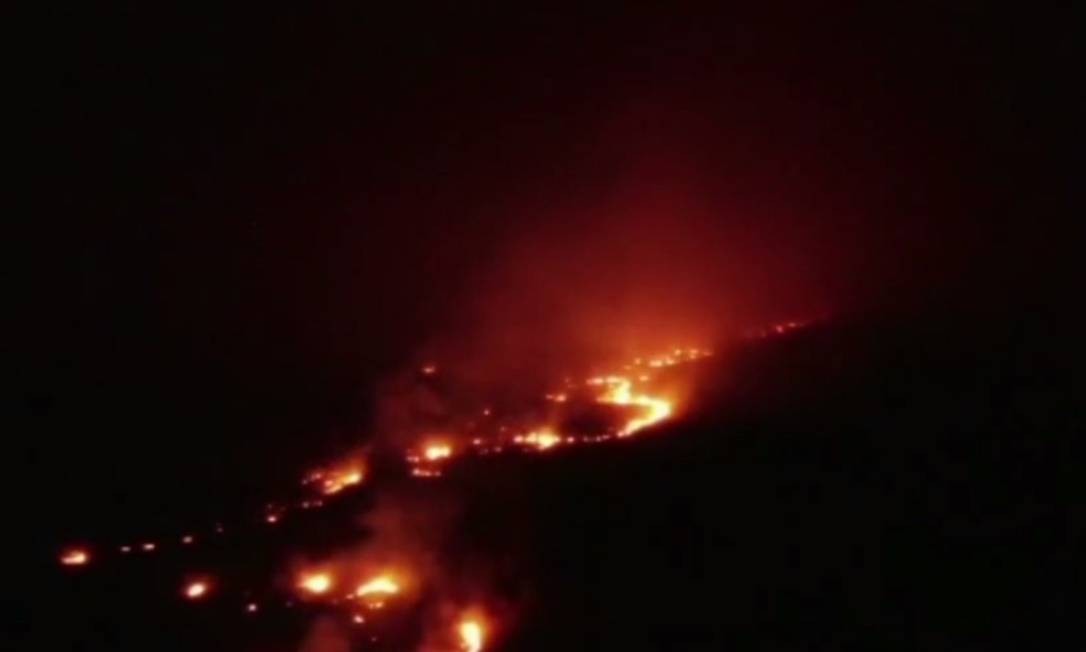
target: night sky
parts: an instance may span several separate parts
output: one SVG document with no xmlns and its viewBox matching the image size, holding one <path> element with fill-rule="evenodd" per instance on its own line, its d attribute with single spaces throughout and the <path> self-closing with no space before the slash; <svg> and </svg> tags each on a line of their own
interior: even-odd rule
<svg viewBox="0 0 1086 652">
<path fill-rule="evenodd" d="M 4 439 L 14 474 L 18 535 L 47 560 L 71 537 L 115 536 L 134 522 L 152 531 L 217 508 L 229 515 L 260 501 L 263 489 L 367 437 L 383 380 L 432 357 L 465 366 L 490 381 L 524 369 L 558 368 L 573 356 L 625 353 L 683 338 L 712 343 L 781 319 L 822 316 L 892 326 L 907 349 L 950 353 L 977 328 L 996 351 L 1012 335 L 1033 345 L 1055 337 L 1055 305 L 1075 302 L 1070 174 L 1071 118 L 1082 110 L 1071 49 L 1074 22 L 1069 11 L 1001 10 L 984 3 L 910 3 L 907 7 L 649 8 L 602 4 L 562 9 L 502 3 L 357 3 L 288 10 L 151 5 L 51 9 L 33 23 L 34 45 L 18 62 L 34 81 L 18 103 L 29 109 L 31 148 L 19 164 L 31 177 L 30 265 L 19 274 L 12 337 L 15 418 Z M 1015 370 L 1054 359 L 1022 353 Z M 946 324 L 951 343 L 924 346 Z"/>
</svg>

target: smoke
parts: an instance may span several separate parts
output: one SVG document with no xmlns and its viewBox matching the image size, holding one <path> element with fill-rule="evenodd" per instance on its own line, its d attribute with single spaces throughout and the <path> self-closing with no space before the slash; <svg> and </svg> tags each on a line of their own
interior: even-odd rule
<svg viewBox="0 0 1086 652">
<path fill-rule="evenodd" d="M 351 652 L 351 643 L 342 626 L 334 618 L 322 616 L 317 618 L 299 647 L 299 652 Z"/>
</svg>

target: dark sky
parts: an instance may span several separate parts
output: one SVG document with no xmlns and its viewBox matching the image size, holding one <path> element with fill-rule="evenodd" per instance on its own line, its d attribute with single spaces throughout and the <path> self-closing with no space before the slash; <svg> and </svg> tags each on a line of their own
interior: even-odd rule
<svg viewBox="0 0 1086 652">
<path fill-rule="evenodd" d="M 779 317 L 859 310 L 901 301 L 938 304 L 1027 297 L 1055 271 L 1069 241 L 1047 219 L 1060 211 L 1071 187 L 1057 174 L 1070 137 L 1063 122 L 1072 113 L 1069 16 L 1000 12 L 983 3 L 841 11 L 822 8 L 662 10 L 599 6 L 565 11 L 470 3 L 384 7 L 352 2 L 333 9 L 169 9 L 148 6 L 52 10 L 33 55 L 42 91 L 29 96 L 36 150 L 29 157 L 37 217 L 25 328 L 17 337 L 28 476 L 50 467 L 70 479 L 59 495 L 104 474 L 114 477 L 82 500 L 136 486 L 169 485 L 188 467 L 216 476 L 260 454 L 260 473 L 294 472 L 299 439 L 329 449 L 358 436 L 368 383 L 426 351 L 498 349 L 515 355 L 566 346 L 635 345 L 652 335 L 709 338 Z"/>
</svg>

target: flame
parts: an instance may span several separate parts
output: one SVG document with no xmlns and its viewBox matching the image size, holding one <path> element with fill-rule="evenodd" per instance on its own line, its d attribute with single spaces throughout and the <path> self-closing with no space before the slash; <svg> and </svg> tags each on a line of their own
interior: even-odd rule
<svg viewBox="0 0 1086 652">
<path fill-rule="evenodd" d="M 359 586 L 355 591 L 355 595 L 359 597 L 363 597 L 371 595 L 391 595 L 399 593 L 400 587 L 398 583 L 388 575 L 381 575 L 370 580 Z"/>
<path fill-rule="evenodd" d="M 335 470 L 319 476 L 320 484 L 320 491 L 325 495 L 333 495 L 338 493 L 347 487 L 360 484 L 364 478 L 364 474 L 361 468 L 351 466 L 344 469 Z"/>
<path fill-rule="evenodd" d="M 59 560 L 62 565 L 69 566 L 79 566 L 86 565 L 90 560 L 90 556 L 87 550 L 80 548 L 73 548 L 62 553 Z"/>
<path fill-rule="evenodd" d="M 313 595 L 320 595 L 326 593 L 333 585 L 333 579 L 332 575 L 326 572 L 318 572 L 305 574 L 299 579 L 298 587 Z"/>
<path fill-rule="evenodd" d="M 542 452 L 561 445 L 596 444 L 631 435 L 671 417 L 675 409 L 673 402 L 654 391 L 658 370 L 713 355 L 709 350 L 693 348 L 676 348 L 662 355 L 634 359 L 631 363 L 619 366 L 620 374 L 595 376 L 579 382 L 566 376 L 560 390 L 543 395 L 553 405 L 547 406 L 547 420 L 530 420 L 535 416 L 510 414 L 508 408 L 493 409 L 489 402 L 475 402 L 469 420 L 462 420 L 463 431 L 435 431 L 405 451 L 410 475 L 420 478 L 440 478 L 446 469 L 446 461 L 455 456 L 478 456 L 511 453 L 524 454 Z M 305 570 L 296 578 L 295 590 L 307 597 L 324 596 L 320 602 L 343 607 L 354 623 L 361 625 L 367 620 L 358 611 L 383 609 L 388 598 L 406 591 L 397 573 L 384 572 L 359 582 L 352 592 L 338 592 L 337 583 L 347 584 L 358 577 L 336 577 L 327 565 Z M 255 520 L 273 524 L 291 516 L 293 508 L 311 509 L 323 506 L 327 497 L 364 482 L 367 459 L 357 455 L 347 461 L 308 473 L 301 483 L 316 494 L 295 504 L 267 503 Z M 461 611 L 458 621 L 445 621 L 440 636 L 444 647 L 452 645 L 464 652 L 481 652 L 493 623 L 479 610 Z M 561 423 L 576 423 L 577 412 L 590 402 L 621 407 L 622 423 L 598 432 L 564 431 Z M 187 600 L 201 600 L 218 590 L 218 582 L 206 575 L 182 585 L 181 594 Z M 90 562 L 89 550 L 70 547 L 59 556 L 60 564 L 76 567 Z M 136 543 L 120 545 L 121 554 L 140 550 L 150 553 L 158 548 L 154 541 L 137 538 Z M 785 322 L 768 331 L 781 333 L 805 325 L 800 322 Z M 258 602 L 238 600 L 246 614 L 258 612 Z M 437 365 L 427 364 L 419 370 L 427 377 L 438 373 Z M 181 544 L 191 544 L 197 539 L 190 533 L 179 537 Z M 214 523 L 214 533 L 222 534 L 226 531 L 221 523 Z M 417 587 L 410 582 L 406 585 L 413 593 Z M 247 590 L 242 600 L 254 599 Z M 477 419 L 480 413 L 489 419 Z"/>
<path fill-rule="evenodd" d="M 184 587 L 183 594 L 185 598 L 192 600 L 197 600 L 206 596 L 210 588 L 209 584 L 204 581 L 194 581 L 189 583 Z"/>
<path fill-rule="evenodd" d="M 465 652 L 480 652 L 483 648 L 485 632 L 483 625 L 478 619 L 465 619 L 460 622 L 457 627 L 457 632 L 459 637 L 461 650 Z"/>
<path fill-rule="evenodd" d="M 539 450 L 546 450 L 563 442 L 562 437 L 548 429 L 545 429 L 514 437 L 514 441 L 517 443 L 535 447 Z"/>
<path fill-rule="evenodd" d="M 443 443 L 432 443 L 425 446 L 423 453 L 424 458 L 428 461 L 435 461 L 448 458 L 452 455 L 452 448 L 449 444 Z"/>
<path fill-rule="evenodd" d="M 608 376 L 589 379 L 588 384 L 593 385 L 604 385 L 607 389 L 597 399 L 600 403 L 624 406 L 635 406 L 644 408 L 645 414 L 631 419 L 619 430 L 619 436 L 625 437 L 633 434 L 638 431 L 667 419 L 673 413 L 673 406 L 669 401 L 643 394 L 635 394 L 631 391 L 632 383 L 628 378 L 620 376 Z M 656 360 L 650 360 L 650 366 Z"/>
</svg>

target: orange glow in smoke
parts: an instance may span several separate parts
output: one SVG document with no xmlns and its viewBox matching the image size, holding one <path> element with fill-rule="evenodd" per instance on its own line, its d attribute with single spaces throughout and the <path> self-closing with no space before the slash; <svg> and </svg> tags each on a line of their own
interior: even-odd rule
<svg viewBox="0 0 1086 652">
<path fill-rule="evenodd" d="M 485 630 L 481 622 L 477 619 L 468 618 L 461 621 L 457 627 L 457 631 L 460 643 L 460 648 L 465 652 L 480 652 L 483 648 L 485 634 Z"/>
<path fill-rule="evenodd" d="M 333 585 L 333 579 L 330 573 L 323 572 L 312 573 L 304 574 L 299 581 L 298 586 L 305 591 L 314 595 L 320 595 L 329 591 Z"/>
<path fill-rule="evenodd" d="M 89 562 L 90 558 L 89 552 L 84 549 L 79 548 L 75 548 L 65 551 L 59 558 L 61 564 L 67 566 L 80 566 L 85 565 Z"/>
</svg>

